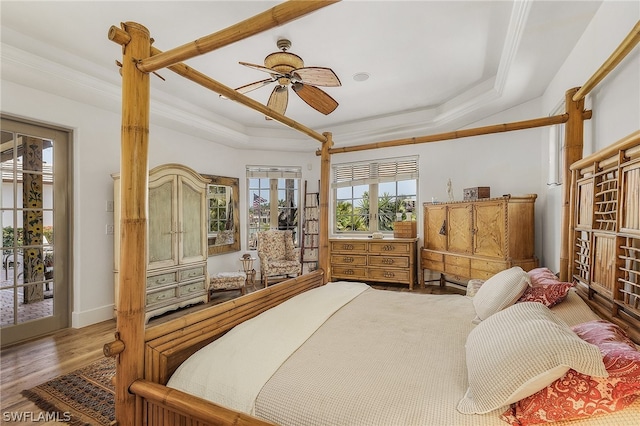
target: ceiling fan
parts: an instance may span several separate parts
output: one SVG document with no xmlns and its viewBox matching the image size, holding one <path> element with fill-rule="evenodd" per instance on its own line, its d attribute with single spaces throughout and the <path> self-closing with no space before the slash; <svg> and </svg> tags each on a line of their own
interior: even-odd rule
<svg viewBox="0 0 640 426">
<path fill-rule="evenodd" d="M 277 47 L 282 51 L 269 54 L 264 61 L 264 66 L 243 62 L 239 63 L 250 68 L 268 73 L 272 76 L 267 79 L 254 82 L 240 87 L 236 89 L 241 95 L 273 83 L 277 83 L 268 100 L 267 106 L 280 114 L 285 114 L 288 102 L 288 87 L 291 86 L 294 92 L 311 107 L 324 114 L 328 115 L 336 109 L 338 104 L 332 97 L 316 86 L 333 87 L 341 86 L 340 80 L 330 68 L 322 67 L 305 67 L 302 58 L 286 51 L 292 46 L 290 41 L 286 39 L 277 40 Z"/>
</svg>

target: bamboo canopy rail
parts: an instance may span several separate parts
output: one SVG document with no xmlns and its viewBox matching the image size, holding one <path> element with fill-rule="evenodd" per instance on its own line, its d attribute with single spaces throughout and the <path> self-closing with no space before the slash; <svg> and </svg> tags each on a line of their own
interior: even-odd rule
<svg viewBox="0 0 640 426">
<path fill-rule="evenodd" d="M 306 0 L 304 1 L 289 1 L 281 4 L 241 22 L 222 30 L 160 54 L 140 60 L 137 64 L 138 69 L 143 72 L 152 72 L 168 66 L 209 52 L 289 22 L 322 8 L 337 2 L 340 0 Z"/>
<path fill-rule="evenodd" d="M 593 88 L 627 56 L 640 41 L 640 22 L 639 20 L 631 31 L 618 47 L 603 64 L 581 88 L 572 97 L 573 101 L 577 101 L 584 98 Z"/>
<path fill-rule="evenodd" d="M 559 115 L 522 121 L 454 131 L 418 137 L 407 138 L 346 147 L 333 148 L 329 150 L 331 154 L 351 152 L 400 146 L 436 142 L 481 135 L 528 129 L 538 127 L 561 124 L 567 122 L 569 118 L 568 113 Z M 584 118 L 587 119 L 591 118 L 591 111 L 584 111 Z M 320 155 L 319 149 L 315 155 Z"/>
<path fill-rule="evenodd" d="M 233 89 L 182 63 L 178 63 L 168 66 L 171 71 L 221 95 L 251 108 L 291 128 L 307 135 L 321 142 L 326 142 L 326 137 L 303 125 L 240 93 Z M 125 45 L 129 42 L 130 38 L 127 33 L 118 27 L 113 26 L 109 28 L 108 37 L 109 39 L 119 44 Z M 152 55 L 159 55 L 163 52 L 156 48 L 151 47 L 151 51 Z"/>
</svg>

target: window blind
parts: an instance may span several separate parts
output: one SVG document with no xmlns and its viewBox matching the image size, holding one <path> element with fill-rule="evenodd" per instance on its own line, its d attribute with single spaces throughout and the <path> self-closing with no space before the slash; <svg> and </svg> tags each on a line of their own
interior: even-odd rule
<svg viewBox="0 0 640 426">
<path fill-rule="evenodd" d="M 302 178 L 302 174 L 301 167 L 284 167 L 262 166 L 246 166 L 246 174 L 247 178 L 276 178 L 298 179 Z"/>
<path fill-rule="evenodd" d="M 416 179 L 419 177 L 418 156 L 400 158 L 338 164 L 333 166 L 333 176 L 332 187 L 336 188 L 377 183 Z"/>
</svg>

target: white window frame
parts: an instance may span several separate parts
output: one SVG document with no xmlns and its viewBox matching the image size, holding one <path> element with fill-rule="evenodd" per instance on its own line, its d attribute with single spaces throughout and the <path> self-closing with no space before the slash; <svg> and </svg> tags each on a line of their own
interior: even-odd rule
<svg viewBox="0 0 640 426">
<path fill-rule="evenodd" d="M 295 220 L 295 226 L 286 228 L 294 230 L 294 241 L 298 246 L 301 233 L 300 207 L 302 171 L 301 167 L 295 166 L 265 166 L 247 165 L 246 170 L 247 204 L 247 246 L 249 250 L 257 249 L 256 233 L 261 230 L 274 229 L 282 229 L 278 222 L 281 212 L 291 219 Z M 284 179 L 294 181 L 294 187 L 293 206 L 279 206 L 280 193 L 287 190 L 279 187 L 278 182 Z M 259 227 L 255 226 L 255 216 L 254 203 L 257 199 L 259 204 L 269 203 L 268 215 L 261 210 L 257 216 Z M 260 186 L 252 186 L 252 181 L 256 180 L 268 179 L 268 185 Z"/>
<path fill-rule="evenodd" d="M 333 221 L 332 230 L 333 234 L 369 234 L 373 232 L 393 233 L 392 229 L 379 230 L 380 224 L 389 220 L 393 221 L 396 218 L 380 218 L 378 214 L 378 194 L 379 184 L 415 180 L 415 194 L 404 194 L 415 197 L 410 209 L 403 214 L 402 219 L 417 219 L 419 173 L 419 156 L 392 158 L 336 164 L 332 165 L 332 217 Z M 369 203 L 369 214 L 362 219 L 369 224 L 366 230 L 338 229 L 339 224 L 338 217 L 338 189 L 368 185 Z"/>
</svg>

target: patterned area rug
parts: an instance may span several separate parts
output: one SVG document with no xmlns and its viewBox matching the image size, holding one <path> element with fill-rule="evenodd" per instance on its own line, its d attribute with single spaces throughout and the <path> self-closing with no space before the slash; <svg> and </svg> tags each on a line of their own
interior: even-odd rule
<svg viewBox="0 0 640 426">
<path fill-rule="evenodd" d="M 49 412 L 58 412 L 61 420 L 66 413 L 71 415 L 70 425 L 88 425 L 95 426 L 100 425 L 109 426 L 111 422 L 115 421 L 115 408 L 114 404 L 115 391 L 111 381 L 115 373 L 115 360 L 111 358 L 104 358 L 83 368 L 68 374 L 56 377 L 52 380 L 21 393 L 43 410 Z"/>
</svg>

